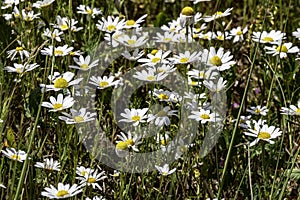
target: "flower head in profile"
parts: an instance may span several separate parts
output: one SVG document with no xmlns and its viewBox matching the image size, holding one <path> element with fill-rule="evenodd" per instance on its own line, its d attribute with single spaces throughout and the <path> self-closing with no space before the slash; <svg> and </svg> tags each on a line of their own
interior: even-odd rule
<svg viewBox="0 0 300 200">
<path fill-rule="evenodd" d="M 288 53 L 297 53 L 299 52 L 299 48 L 295 46 L 293 48 L 292 46 L 293 44 L 289 42 L 290 43 L 286 43 L 279 45 L 275 45 L 272 47 L 267 46 L 264 48 L 268 51 L 265 52 L 268 54 L 272 54 L 273 56 L 278 55 L 279 55 L 280 58 L 286 58 Z"/>
<path fill-rule="evenodd" d="M 288 115 L 300 115 L 300 99 L 297 103 L 297 107 L 296 105 L 291 105 L 288 107 L 282 107 L 281 110 L 281 114 Z"/>
<path fill-rule="evenodd" d="M 50 102 L 42 102 L 42 106 L 48 108 L 50 108 L 49 112 L 55 112 L 59 111 L 72 107 L 75 101 L 73 97 L 69 96 L 68 96 L 64 98 L 63 95 L 64 94 L 58 94 L 57 99 L 55 97 L 51 96 L 50 98 Z"/>
<path fill-rule="evenodd" d="M 32 4 L 32 7 L 38 8 L 39 9 L 50 6 L 55 0 L 41 0 L 43 1 L 38 1 Z"/>
<path fill-rule="evenodd" d="M 145 19 L 147 16 L 147 14 L 146 14 L 142 16 L 138 19 L 136 21 L 132 19 L 125 21 L 124 28 L 139 28 L 141 23 L 145 21 Z"/>
<path fill-rule="evenodd" d="M 210 79 L 210 81 L 204 80 L 203 83 L 211 92 L 219 92 L 225 89 L 226 87 L 226 85 L 227 81 L 222 78 L 224 77 L 220 77 L 215 84 L 215 81 L 211 81 Z"/>
<path fill-rule="evenodd" d="M 160 166 L 155 165 L 156 168 L 162 176 L 166 176 L 171 174 L 175 172 L 176 170 L 176 168 L 175 168 L 171 170 L 169 168 L 169 164 L 164 164 L 162 167 Z"/>
<path fill-rule="evenodd" d="M 135 50 L 130 53 L 130 52 L 126 50 L 127 51 L 124 51 L 121 55 L 125 58 L 132 61 L 135 61 L 142 57 L 144 54 L 144 50 L 139 51 L 139 49 L 135 49 Z"/>
<path fill-rule="evenodd" d="M 47 27 L 43 34 L 44 36 L 49 38 L 54 39 L 58 42 L 61 42 L 61 38 L 59 37 L 64 33 L 58 29 L 55 29 L 52 31 L 48 28 Z"/>
<path fill-rule="evenodd" d="M 109 33 L 111 33 L 122 30 L 124 27 L 125 23 L 125 19 L 120 19 L 119 17 L 109 16 L 108 16 L 106 20 L 103 16 L 101 20 L 98 20 L 98 23 L 96 25 L 99 30 Z"/>
<path fill-rule="evenodd" d="M 110 77 L 104 76 L 103 77 L 97 76 L 99 77 L 92 76 L 89 83 L 93 85 L 97 86 L 98 89 L 103 89 L 114 86 L 115 88 L 120 82 L 120 80 L 114 80 L 115 78 L 115 76 L 108 76 Z"/>
<path fill-rule="evenodd" d="M 203 124 L 204 124 L 208 122 L 215 122 L 220 121 L 219 115 L 218 114 L 213 112 L 212 111 L 212 114 L 210 110 L 206 110 L 201 108 L 199 111 L 193 111 L 191 112 L 192 114 L 188 116 L 188 118 L 193 119 L 197 121 L 200 121 L 202 125 Z"/>
<path fill-rule="evenodd" d="M 172 58 L 170 58 L 168 59 L 174 62 L 174 64 L 182 64 L 193 63 L 197 61 L 198 61 L 201 56 L 201 53 L 203 52 L 195 52 L 191 53 L 190 51 L 186 51 L 183 53 L 179 53 L 179 55 L 174 55 L 174 57 Z"/>
<path fill-rule="evenodd" d="M 79 176 L 85 177 L 86 174 L 91 174 L 96 170 L 89 168 L 87 168 L 83 166 L 77 166 L 76 169 L 76 174 Z"/>
<path fill-rule="evenodd" d="M 205 22 L 209 22 L 220 18 L 223 17 L 230 15 L 232 10 L 233 10 L 233 8 L 230 8 L 226 9 L 223 13 L 222 11 L 218 11 L 214 14 L 211 16 L 206 16 L 203 18 Z"/>
<path fill-rule="evenodd" d="M 34 166 L 38 168 L 40 168 L 51 171 L 60 171 L 60 165 L 59 161 L 55 160 L 52 158 L 48 159 L 50 158 L 45 158 L 43 162 L 37 162 Z"/>
<path fill-rule="evenodd" d="M 132 76 L 135 78 L 139 80 L 150 82 L 153 82 L 160 81 L 167 77 L 168 75 L 167 73 L 161 72 L 156 72 L 158 71 L 154 68 L 149 68 L 146 70 L 138 71 Z"/>
<path fill-rule="evenodd" d="M 99 59 L 93 61 L 92 62 L 90 57 L 89 55 L 85 58 L 81 55 L 80 54 L 79 58 L 74 57 L 76 58 L 74 58 L 75 63 L 79 66 L 72 65 L 68 67 L 72 68 L 77 69 L 84 71 L 86 71 L 98 65 L 99 61 Z"/>
<path fill-rule="evenodd" d="M 293 36 L 299 40 L 300 40 L 300 28 L 297 28 L 297 30 L 293 32 L 292 33 Z"/>
<path fill-rule="evenodd" d="M 74 78 L 75 74 L 71 72 L 66 72 L 62 74 L 61 74 L 58 72 L 54 72 L 53 76 L 49 75 L 48 78 L 53 84 L 54 85 L 50 85 L 40 84 L 40 86 L 42 89 L 42 91 L 45 87 L 45 91 L 52 91 L 50 90 L 58 91 L 64 89 L 65 89 L 71 86 L 76 85 L 81 81 L 82 81 L 83 78 L 78 78 L 80 79 L 71 80 Z"/>
<path fill-rule="evenodd" d="M 18 150 L 18 151 L 13 148 L 6 148 L 5 150 L 1 150 L 1 151 L 4 155 L 5 156 L 10 159 L 13 160 L 19 161 L 20 162 L 24 162 L 22 161 L 26 160 L 27 155 L 26 152 L 22 151 L 23 150 Z"/>
<path fill-rule="evenodd" d="M 22 61 L 23 60 L 25 56 L 27 58 L 29 57 L 29 53 L 22 44 L 19 40 L 17 40 L 18 46 L 14 49 L 7 51 L 8 56 L 6 57 L 9 58 L 12 60 L 14 60 L 17 54 L 19 54 L 19 55 Z"/>
<path fill-rule="evenodd" d="M 41 195 L 47 197 L 51 199 L 59 199 L 68 198 L 74 196 L 78 194 L 83 191 L 82 190 L 81 187 L 76 184 L 75 184 L 70 187 L 70 184 L 63 185 L 65 184 L 62 183 L 58 183 L 58 187 L 57 188 L 52 185 L 49 187 L 44 188 L 45 191 L 42 192 Z"/>
<path fill-rule="evenodd" d="M 153 121 L 155 125 L 160 127 L 163 126 L 167 126 L 171 124 L 169 117 L 172 116 L 179 116 L 175 113 L 177 113 L 177 110 L 171 110 L 169 106 L 167 106 L 162 109 L 162 110 L 155 114 L 150 114 L 149 113 L 147 122 L 149 122 Z"/>
<path fill-rule="evenodd" d="M 286 34 L 279 31 L 272 30 L 269 32 L 264 31 L 262 32 L 253 32 L 252 40 L 256 42 L 262 43 L 277 44 L 282 41 L 282 40 L 286 38 L 284 37 Z"/>
<path fill-rule="evenodd" d="M 41 50 L 41 54 L 43 55 L 52 56 L 66 56 L 70 54 L 70 52 L 75 48 L 71 47 L 68 47 L 67 43 L 66 45 L 62 46 L 52 47 L 54 46 L 45 47 L 45 48 Z"/>
<path fill-rule="evenodd" d="M 74 109 L 70 109 L 71 114 L 70 114 L 63 112 L 61 113 L 65 116 L 59 116 L 59 120 L 60 119 L 66 122 L 66 124 L 74 124 L 87 122 L 95 120 L 96 113 L 91 113 L 86 111 L 86 108 L 82 108 L 78 111 Z"/>
<path fill-rule="evenodd" d="M 253 106 L 246 110 L 246 111 L 252 113 L 250 114 L 259 115 L 266 116 L 268 111 L 267 107 L 266 106 L 262 106 L 258 105 L 259 106 Z"/>
<path fill-rule="evenodd" d="M 158 64 L 167 64 L 170 62 L 166 59 L 167 57 L 171 52 L 172 51 L 168 51 L 164 52 L 161 50 L 159 50 L 154 53 L 147 54 L 147 57 L 149 58 L 142 58 L 138 60 L 138 62 L 143 63 L 145 63 L 141 65 L 144 66 L 154 66 Z"/>
<path fill-rule="evenodd" d="M 31 64 L 26 63 L 24 64 L 20 64 L 14 63 L 14 67 L 7 66 L 3 69 L 7 70 L 7 72 L 12 72 L 20 74 L 31 71 L 39 66 L 37 63 Z"/>
</svg>

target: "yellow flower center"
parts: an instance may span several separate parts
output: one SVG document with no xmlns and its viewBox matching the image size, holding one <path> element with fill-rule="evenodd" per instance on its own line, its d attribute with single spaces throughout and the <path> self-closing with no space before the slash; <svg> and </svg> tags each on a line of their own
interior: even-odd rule
<svg viewBox="0 0 300 200">
<path fill-rule="evenodd" d="M 88 69 L 89 67 L 89 65 L 84 63 L 85 64 L 80 65 L 80 68 L 84 69 Z"/>
<path fill-rule="evenodd" d="M 134 145 L 134 141 L 131 139 L 129 139 L 125 141 L 128 146 L 130 146 Z"/>
<path fill-rule="evenodd" d="M 270 37 L 264 37 L 263 40 L 265 42 L 274 42 L 274 39 Z"/>
<path fill-rule="evenodd" d="M 222 36 L 217 36 L 217 39 L 220 40 L 224 40 L 224 36 L 220 35 Z"/>
<path fill-rule="evenodd" d="M 191 80 L 190 85 L 194 86 L 198 84 L 196 81 L 192 81 Z"/>
<path fill-rule="evenodd" d="M 216 55 L 211 58 L 209 59 L 211 60 L 209 60 L 212 65 L 217 66 L 221 66 L 222 64 L 221 58 L 218 56 Z"/>
<path fill-rule="evenodd" d="M 157 115 L 159 117 L 163 117 L 167 115 L 167 114 L 168 113 L 163 110 L 162 110 L 158 112 Z"/>
<path fill-rule="evenodd" d="M 271 138 L 271 137 L 270 133 L 266 132 L 259 132 L 258 134 L 258 138 L 261 139 L 267 139 Z"/>
<path fill-rule="evenodd" d="M 107 28 L 108 31 L 115 31 L 116 30 L 116 26 L 112 25 L 108 25 Z"/>
<path fill-rule="evenodd" d="M 61 50 L 57 50 L 59 49 L 55 50 L 54 51 L 54 55 L 63 55 L 63 51 Z"/>
<path fill-rule="evenodd" d="M 130 119 L 133 121 L 138 121 L 142 118 L 141 117 L 137 115 L 135 116 L 134 116 Z"/>
<path fill-rule="evenodd" d="M 63 104 L 57 103 L 56 102 L 53 106 L 54 109 L 57 110 L 61 109 L 63 106 Z"/>
<path fill-rule="evenodd" d="M 220 11 L 219 11 L 216 13 L 216 17 L 222 17 L 220 16 L 224 13 Z"/>
<path fill-rule="evenodd" d="M 70 52 L 70 54 L 69 52 L 70 56 L 74 56 L 75 54 L 75 52 Z"/>
<path fill-rule="evenodd" d="M 300 108 L 297 108 L 296 113 L 299 114 L 300 114 Z"/>
<path fill-rule="evenodd" d="M 169 96 L 165 94 L 162 93 L 158 95 L 159 100 L 160 99 L 167 100 L 169 99 Z"/>
<path fill-rule="evenodd" d="M 63 31 L 68 29 L 69 28 L 67 24 L 64 24 L 60 26 L 60 29 L 63 30 Z"/>
<path fill-rule="evenodd" d="M 258 114 L 262 113 L 261 112 L 261 110 L 260 109 L 256 109 L 254 112 Z"/>
<path fill-rule="evenodd" d="M 127 20 L 126 24 L 127 26 L 131 26 L 135 25 L 135 21 L 133 20 Z"/>
<path fill-rule="evenodd" d="M 15 18 L 19 18 L 20 15 L 17 13 L 15 13 L 14 16 Z"/>
<path fill-rule="evenodd" d="M 81 174 L 83 176 L 85 176 L 86 172 L 87 171 L 82 171 Z"/>
<path fill-rule="evenodd" d="M 236 35 L 242 35 L 244 33 L 240 30 L 236 32 Z"/>
<path fill-rule="evenodd" d="M 205 72 L 201 71 L 202 72 L 199 72 L 198 76 L 204 78 L 206 77 Z"/>
<path fill-rule="evenodd" d="M 200 175 L 200 173 L 198 169 L 195 169 L 194 172 L 195 178 L 198 178 Z"/>
<path fill-rule="evenodd" d="M 189 59 L 185 57 L 183 58 L 182 58 L 179 60 L 181 63 L 185 63 L 189 61 Z"/>
<path fill-rule="evenodd" d="M 69 192 L 65 190 L 61 190 L 57 192 L 56 196 L 59 197 L 63 197 L 69 194 Z"/>
<path fill-rule="evenodd" d="M 23 47 L 16 47 L 16 49 L 14 50 L 19 51 L 23 51 Z"/>
<path fill-rule="evenodd" d="M 127 41 L 129 45 L 133 45 L 136 44 L 136 40 L 132 40 L 130 39 Z"/>
<path fill-rule="evenodd" d="M 163 177 L 164 176 L 167 176 L 169 174 L 166 172 L 162 172 Z"/>
<path fill-rule="evenodd" d="M 158 58 L 154 58 L 150 61 L 153 63 L 156 63 L 160 61 L 162 59 Z"/>
<path fill-rule="evenodd" d="M 87 14 L 92 15 L 93 14 L 93 10 L 92 9 L 88 9 L 86 10 Z"/>
<path fill-rule="evenodd" d="M 87 180 L 88 183 L 95 183 L 96 181 L 96 179 L 92 177 L 89 177 Z"/>
<path fill-rule="evenodd" d="M 182 9 L 181 14 L 186 16 L 190 16 L 194 15 L 194 9 L 191 7 L 187 6 Z"/>
<path fill-rule="evenodd" d="M 163 40 L 166 42 L 168 42 L 172 41 L 172 38 L 164 38 Z"/>
<path fill-rule="evenodd" d="M 282 46 L 278 46 L 276 49 L 277 52 L 282 52 L 287 53 L 288 51 L 287 47 L 284 45 L 280 45 Z"/>
<path fill-rule="evenodd" d="M 109 83 L 105 81 L 101 81 L 99 84 L 100 87 L 103 88 L 109 85 Z"/>
<path fill-rule="evenodd" d="M 168 140 L 164 140 L 164 139 L 160 141 L 161 145 L 166 146 L 168 144 Z"/>
<path fill-rule="evenodd" d="M 10 156 L 11 159 L 16 160 L 21 160 L 21 157 L 19 155 L 15 154 L 14 154 Z"/>
<path fill-rule="evenodd" d="M 21 74 L 23 70 L 20 68 L 16 68 L 16 72 L 20 74 L 20 72 Z"/>
<path fill-rule="evenodd" d="M 201 113 L 200 118 L 205 119 L 210 119 L 210 116 L 207 114 L 202 114 Z"/>
<path fill-rule="evenodd" d="M 117 142 L 116 148 L 122 150 L 123 150 L 127 149 L 128 145 L 127 142 L 122 141 L 118 143 Z"/>
<path fill-rule="evenodd" d="M 153 49 L 151 52 L 152 55 L 154 55 L 159 51 L 157 49 Z"/>
<path fill-rule="evenodd" d="M 85 119 L 81 116 L 75 116 L 74 119 L 75 122 L 78 123 L 85 121 L 83 120 Z"/>
<path fill-rule="evenodd" d="M 150 75 L 150 76 L 147 77 L 147 80 L 150 81 L 154 81 L 155 80 L 155 76 Z"/>
<path fill-rule="evenodd" d="M 68 83 L 66 79 L 62 78 L 57 78 L 54 82 L 54 87 L 57 88 L 67 88 L 68 87 Z"/>
</svg>

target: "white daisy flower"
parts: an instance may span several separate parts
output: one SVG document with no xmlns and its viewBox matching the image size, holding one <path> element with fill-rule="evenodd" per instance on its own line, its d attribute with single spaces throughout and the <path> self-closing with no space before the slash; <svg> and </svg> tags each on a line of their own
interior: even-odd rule
<svg viewBox="0 0 300 200">
<path fill-rule="evenodd" d="M 168 90 L 158 89 L 154 88 L 153 95 L 155 96 L 160 100 L 158 101 L 172 102 L 176 103 L 182 99 L 178 93 L 174 92 L 166 91 Z"/>
<path fill-rule="evenodd" d="M 46 7 L 52 4 L 55 0 L 44 0 L 42 1 L 38 1 L 32 4 L 32 7 L 38 8 L 38 9 Z"/>
<path fill-rule="evenodd" d="M 270 140 L 276 138 L 281 135 L 282 132 L 281 132 L 279 128 L 275 128 L 275 126 L 270 126 L 270 127 L 267 125 L 263 125 L 261 128 L 261 125 L 257 123 L 256 125 L 255 123 L 254 129 L 248 129 L 248 131 L 246 132 L 244 132 L 244 134 L 252 137 L 256 137 L 256 139 L 254 141 L 250 143 L 250 146 L 252 146 L 258 143 L 260 141 L 258 140 L 263 140 L 269 142 L 270 144 L 274 144 L 274 141 Z"/>
<path fill-rule="evenodd" d="M 181 27 L 185 27 L 190 25 L 195 24 L 201 20 L 202 18 L 202 14 L 198 12 L 195 13 L 194 9 L 192 7 L 186 6 L 181 11 L 179 18 L 179 22 Z"/>
<path fill-rule="evenodd" d="M 18 46 L 14 49 L 7 51 L 8 56 L 6 57 L 9 58 L 12 60 L 14 60 L 15 57 L 18 53 L 20 56 L 21 60 L 23 60 L 24 56 L 27 58 L 29 57 L 29 53 L 21 43 L 18 39 L 17 41 L 19 46 Z"/>
<path fill-rule="evenodd" d="M 263 106 L 263 107 L 259 105 L 257 106 L 253 106 L 249 108 L 251 109 L 246 109 L 246 111 L 251 113 L 252 114 L 266 116 L 268 111 L 269 111 L 266 106 Z"/>
<path fill-rule="evenodd" d="M 287 53 L 295 53 L 299 52 L 299 48 L 295 46 L 293 48 L 292 45 L 293 45 L 290 41 L 289 43 L 285 43 L 281 45 L 270 47 L 266 46 L 265 49 L 267 50 L 266 53 L 269 54 L 273 54 L 273 56 L 278 55 L 281 57 L 279 58 L 285 58 L 287 57 Z"/>
<path fill-rule="evenodd" d="M 193 2 L 193 4 L 198 4 L 199 2 L 203 2 L 210 1 L 212 0 L 189 0 Z"/>
<path fill-rule="evenodd" d="M 202 53 L 203 52 L 195 52 L 191 53 L 190 51 L 186 51 L 183 53 L 179 53 L 179 55 L 174 55 L 174 57 L 173 58 L 169 58 L 169 60 L 174 62 L 174 64 L 182 64 L 193 63 L 198 61 Z"/>
<path fill-rule="evenodd" d="M 177 111 L 175 110 L 170 110 L 170 108 L 171 107 L 167 106 L 160 111 L 154 115 L 152 114 L 148 114 L 148 118 L 147 122 L 155 121 L 154 122 L 155 125 L 160 127 L 165 125 L 166 126 L 170 125 L 170 121 L 169 116 L 177 116 L 178 118 Z"/>
<path fill-rule="evenodd" d="M 220 47 L 216 53 L 216 49 L 214 47 L 210 47 L 210 50 L 204 49 L 202 55 L 201 61 L 209 66 L 211 66 L 220 71 L 223 71 L 228 69 L 237 62 L 233 61 L 232 60 L 233 56 L 229 54 L 231 54 L 228 50 L 225 54 L 224 52 L 224 48 Z"/>
<path fill-rule="evenodd" d="M 40 168 L 51 171 L 60 171 L 60 165 L 59 161 L 55 160 L 53 160 L 53 158 L 48 159 L 47 157 L 43 162 L 36 162 L 36 164 L 34 166 L 38 168 Z"/>
<path fill-rule="evenodd" d="M 74 109 L 70 109 L 71 114 L 70 114 L 63 112 L 61 113 L 65 116 L 59 116 L 59 119 L 65 121 L 67 125 L 68 124 L 72 124 L 81 123 L 92 121 L 95 120 L 96 113 L 91 113 L 86 111 L 86 108 L 82 108 L 78 111 Z"/>
<path fill-rule="evenodd" d="M 293 32 L 292 33 L 293 36 L 299 40 L 300 40 L 300 28 L 297 28 L 297 30 Z"/>
<path fill-rule="evenodd" d="M 205 22 L 209 22 L 220 18 L 223 17 L 230 15 L 232 10 L 233 10 L 233 8 L 229 8 L 224 11 L 225 12 L 218 11 L 214 14 L 211 16 L 206 16 L 203 18 Z"/>
<path fill-rule="evenodd" d="M 285 33 L 283 33 L 280 31 L 271 30 L 269 33 L 265 31 L 261 32 L 253 32 L 252 40 L 256 42 L 263 43 L 278 44 L 280 42 L 284 39 L 285 39 Z"/>
<path fill-rule="evenodd" d="M 151 82 L 164 80 L 163 79 L 168 76 L 168 74 L 163 72 L 158 73 L 157 74 L 156 69 L 152 68 L 150 68 L 146 71 L 147 70 L 142 70 L 141 72 L 137 71 L 133 76 L 135 78 L 139 80 Z"/>
<path fill-rule="evenodd" d="M 75 184 L 70 187 L 70 185 L 68 184 L 64 185 L 63 183 L 58 183 L 58 187 L 56 189 L 54 186 L 50 185 L 50 187 L 47 187 L 43 189 L 46 190 L 42 192 L 41 195 L 47 197 L 51 199 L 57 199 L 68 198 L 76 195 L 82 191 L 81 187 L 76 184 Z"/>
<path fill-rule="evenodd" d="M 169 168 L 169 164 L 164 164 L 162 167 L 160 166 L 155 165 L 156 168 L 162 176 L 166 176 L 171 174 L 175 172 L 176 170 L 176 168 L 175 168 L 171 170 Z"/>
<path fill-rule="evenodd" d="M 34 11 L 30 10 L 32 11 L 27 11 L 24 9 L 22 9 L 22 19 L 27 22 L 30 22 L 34 20 L 35 19 L 40 18 L 37 16 L 41 15 L 41 13 L 35 14 L 34 15 Z"/>
<path fill-rule="evenodd" d="M 142 16 L 137 20 L 136 21 L 131 19 L 132 20 L 127 20 L 124 25 L 124 28 L 136 28 L 140 27 L 140 24 L 145 21 L 145 19 L 147 16 L 147 14 L 146 14 Z"/>
<path fill-rule="evenodd" d="M 80 55 L 78 60 L 78 58 L 74 58 L 75 63 L 79 66 L 70 65 L 69 67 L 71 68 L 78 69 L 84 71 L 86 71 L 98 65 L 99 61 L 99 59 L 96 60 L 91 62 L 91 59 L 89 55 L 85 58 L 81 55 Z"/>
<path fill-rule="evenodd" d="M 64 32 L 57 30 L 59 29 L 55 29 L 52 31 L 51 32 L 49 28 L 46 28 L 46 29 L 43 34 L 45 36 L 49 38 L 54 39 L 58 42 L 61 42 L 60 34 L 61 36 L 63 33 Z"/>
<path fill-rule="evenodd" d="M 213 37 L 213 33 L 210 31 L 209 31 L 205 33 L 199 33 L 198 36 L 199 38 L 205 40 L 209 40 L 210 41 Z"/>
<path fill-rule="evenodd" d="M 80 187 L 89 186 L 91 185 L 93 188 L 94 190 L 96 187 L 100 190 L 102 190 L 102 189 L 98 183 L 97 182 L 106 178 L 108 177 L 104 175 L 106 173 L 103 171 L 100 173 L 99 174 L 97 170 L 93 171 L 95 172 L 85 174 L 84 176 L 76 177 L 76 179 L 80 180 Z"/>
<path fill-rule="evenodd" d="M 199 79 L 213 80 L 216 79 L 216 75 L 217 77 L 219 73 L 214 70 L 211 69 L 205 70 L 191 69 L 193 70 L 188 71 L 187 74 L 190 78 Z"/>
<path fill-rule="evenodd" d="M 63 95 L 64 94 L 58 94 L 57 99 L 51 95 L 50 100 L 51 103 L 47 102 L 42 102 L 42 106 L 48 108 L 50 108 L 49 112 L 55 112 L 59 111 L 72 107 L 75 102 L 74 98 L 70 96 L 68 96 L 64 98 Z"/>
<path fill-rule="evenodd" d="M 211 33 L 213 34 L 212 37 L 212 38 L 220 41 L 229 40 L 233 37 L 228 34 L 230 33 L 226 31 L 224 32 L 218 31 L 215 33 Z"/>
<path fill-rule="evenodd" d="M 103 16 L 101 20 L 98 20 L 98 23 L 96 25 L 99 30 L 104 31 L 108 33 L 112 33 L 116 31 L 119 31 L 123 29 L 125 24 L 125 19 L 120 19 L 119 17 L 109 16 L 108 16 L 106 20 Z"/>
<path fill-rule="evenodd" d="M 141 65 L 143 66 L 154 66 L 158 64 L 168 64 L 169 62 L 166 58 L 171 52 L 172 51 L 167 51 L 163 53 L 163 51 L 162 50 L 158 50 L 154 55 L 150 53 L 151 54 L 147 54 L 147 57 L 149 58 L 142 58 L 138 60 L 138 62 L 143 63 L 145 63 Z"/>
<path fill-rule="evenodd" d="M 222 120 L 220 119 L 218 114 L 213 112 L 211 114 L 210 110 L 206 110 L 201 108 L 200 111 L 194 111 L 190 112 L 193 113 L 187 117 L 190 119 L 193 119 L 197 121 L 200 121 L 202 125 L 203 124 L 204 124 L 208 122 L 216 122 Z"/>
<path fill-rule="evenodd" d="M 12 15 L 16 18 L 20 18 L 21 16 L 21 14 L 18 8 L 15 6 L 13 10 Z"/>
<path fill-rule="evenodd" d="M 216 84 L 214 81 L 210 81 L 204 80 L 203 83 L 211 92 L 219 92 L 225 89 L 226 87 L 226 85 L 227 81 L 222 79 L 224 78 L 222 77 L 221 76 L 218 80 L 218 81 Z"/>
<path fill-rule="evenodd" d="M 121 44 L 127 47 L 132 48 L 138 48 L 145 44 L 148 40 L 148 36 L 149 35 L 145 34 L 139 37 L 136 36 L 138 35 L 132 35 L 131 37 L 125 34 L 120 35 L 117 39 L 114 39 Z"/>
<path fill-rule="evenodd" d="M 244 36 L 243 36 L 248 30 L 248 28 L 246 27 L 242 30 L 240 26 L 236 28 L 234 28 L 230 31 L 230 35 L 234 37 L 233 42 L 234 43 L 239 42 L 237 41 L 242 41 L 244 40 Z"/>
<path fill-rule="evenodd" d="M 146 122 L 147 117 L 146 113 L 148 110 L 148 108 L 138 109 L 129 109 L 127 108 L 123 111 L 125 111 L 125 113 L 121 113 L 121 115 L 124 119 L 119 120 L 119 122 L 124 122 L 131 123 L 132 121 L 133 125 L 134 126 L 138 126 L 140 122 L 141 123 Z"/>
<path fill-rule="evenodd" d="M 80 167 L 76 167 L 76 174 L 80 176 L 84 177 L 88 174 L 92 174 L 95 170 L 90 168 L 87 168 L 83 166 L 78 166 Z"/>
<path fill-rule="evenodd" d="M 14 4 L 15 6 L 19 4 L 19 0 L 4 0 L 2 3 L 1 9 L 6 9 L 12 7 Z"/>
<path fill-rule="evenodd" d="M 169 134 L 169 132 L 162 134 L 158 133 L 156 136 L 156 141 L 159 145 L 160 144 L 161 147 L 166 147 L 169 143 L 169 137 L 170 139 Z"/>
<path fill-rule="evenodd" d="M 156 67 L 153 67 L 154 71 L 157 71 L 159 73 L 163 73 L 168 74 L 173 72 L 177 69 L 176 68 L 173 64 L 163 64 Z"/>
<path fill-rule="evenodd" d="M 54 85 L 50 85 L 40 84 L 40 86 L 43 90 L 45 87 L 45 91 L 53 91 L 51 90 L 57 91 L 68 88 L 69 87 L 73 85 L 77 85 L 83 78 L 79 78 L 72 81 L 73 77 L 74 79 L 75 74 L 71 72 L 66 72 L 62 74 L 61 74 L 58 72 L 54 72 L 53 76 L 49 75 L 48 78 L 53 84 Z M 51 79 L 52 77 L 52 81 Z"/>
<path fill-rule="evenodd" d="M 95 18 L 96 15 L 98 15 L 102 14 L 102 11 L 98 8 L 93 8 L 93 9 L 88 6 L 84 5 L 79 5 L 77 8 L 77 13 L 88 15 L 92 16 L 92 18 Z"/>
<path fill-rule="evenodd" d="M 27 155 L 26 152 L 25 152 L 21 150 L 16 151 L 14 148 L 6 148 L 5 150 L 1 150 L 1 151 L 4 155 L 5 156 L 10 159 L 13 160 L 19 161 L 20 162 L 24 162 L 22 161 L 26 160 Z"/>
<path fill-rule="evenodd" d="M 106 77 L 108 76 L 98 77 L 93 76 L 89 79 L 92 80 L 88 82 L 91 84 L 97 86 L 98 89 L 104 89 L 108 87 L 114 86 L 116 87 L 120 82 L 120 80 L 118 80 L 114 81 L 115 77 L 116 76 L 112 76 Z"/>
<path fill-rule="evenodd" d="M 300 101 L 298 101 L 297 104 L 297 106 L 293 105 L 290 105 L 289 108 L 285 107 L 282 107 L 281 110 L 281 114 L 288 115 L 300 115 Z"/>
<path fill-rule="evenodd" d="M 155 37 L 152 38 L 155 39 L 156 42 L 164 43 L 179 42 L 177 33 L 173 32 L 165 31 L 163 35 L 162 34 L 158 32 Z"/>
<path fill-rule="evenodd" d="M 141 50 L 139 53 L 139 49 L 134 49 L 136 50 L 132 51 L 132 54 L 128 51 L 127 50 L 125 51 L 121 55 L 127 59 L 133 61 L 135 61 L 142 57 L 144 54 L 144 50 Z"/>
<path fill-rule="evenodd" d="M 57 28 L 61 30 L 61 31 L 65 31 L 69 29 L 70 28 L 70 24 L 69 26 L 70 22 L 69 19 L 66 17 L 61 17 L 59 14 L 56 18 L 57 23 L 54 25 L 54 28 Z"/>
<path fill-rule="evenodd" d="M 79 22 L 77 20 L 73 19 L 72 18 L 69 22 L 70 30 L 73 32 L 77 32 L 83 29 L 83 27 L 78 27 L 75 25 Z"/>
<path fill-rule="evenodd" d="M 20 64 L 14 63 L 14 67 L 7 66 L 3 69 L 7 70 L 7 72 L 12 72 L 20 74 L 26 72 L 28 72 L 40 66 L 37 63 L 31 64 L 26 63 L 23 65 L 24 64 Z"/>
<path fill-rule="evenodd" d="M 51 56 L 55 55 L 53 56 L 64 56 L 69 55 L 69 53 L 75 48 L 71 47 L 68 47 L 67 43 L 66 45 L 62 46 L 54 47 L 54 51 L 53 48 L 53 46 L 45 47 L 45 48 L 41 50 L 41 54 L 44 55 Z"/>
<path fill-rule="evenodd" d="M 120 172 L 118 170 L 114 170 L 112 174 L 108 174 L 111 176 L 114 177 L 119 177 L 120 176 Z"/>
<path fill-rule="evenodd" d="M 130 131 L 128 131 L 127 134 L 127 136 L 122 132 L 116 136 L 121 140 L 116 141 L 116 150 L 122 150 L 131 149 L 136 152 L 139 152 L 138 148 L 136 147 L 137 145 L 142 143 L 143 142 L 139 141 L 140 139 L 141 138 L 136 135 L 132 135 Z"/>
</svg>

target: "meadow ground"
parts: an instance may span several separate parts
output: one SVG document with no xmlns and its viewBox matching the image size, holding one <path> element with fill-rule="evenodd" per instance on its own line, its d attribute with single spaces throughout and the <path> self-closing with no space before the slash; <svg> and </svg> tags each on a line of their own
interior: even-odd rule
<svg viewBox="0 0 300 200">
<path fill-rule="evenodd" d="M 227 0 L 195 1 L 106 0 L 44 0 L 40 1 L 18 0 L 3 0 L 0 5 L 0 158 L 0 199 L 93 199 L 152 199 L 299 199 L 300 163 L 299 149 L 300 83 L 299 73 L 300 11 L 299 1 L 290 0 Z"/>
</svg>

